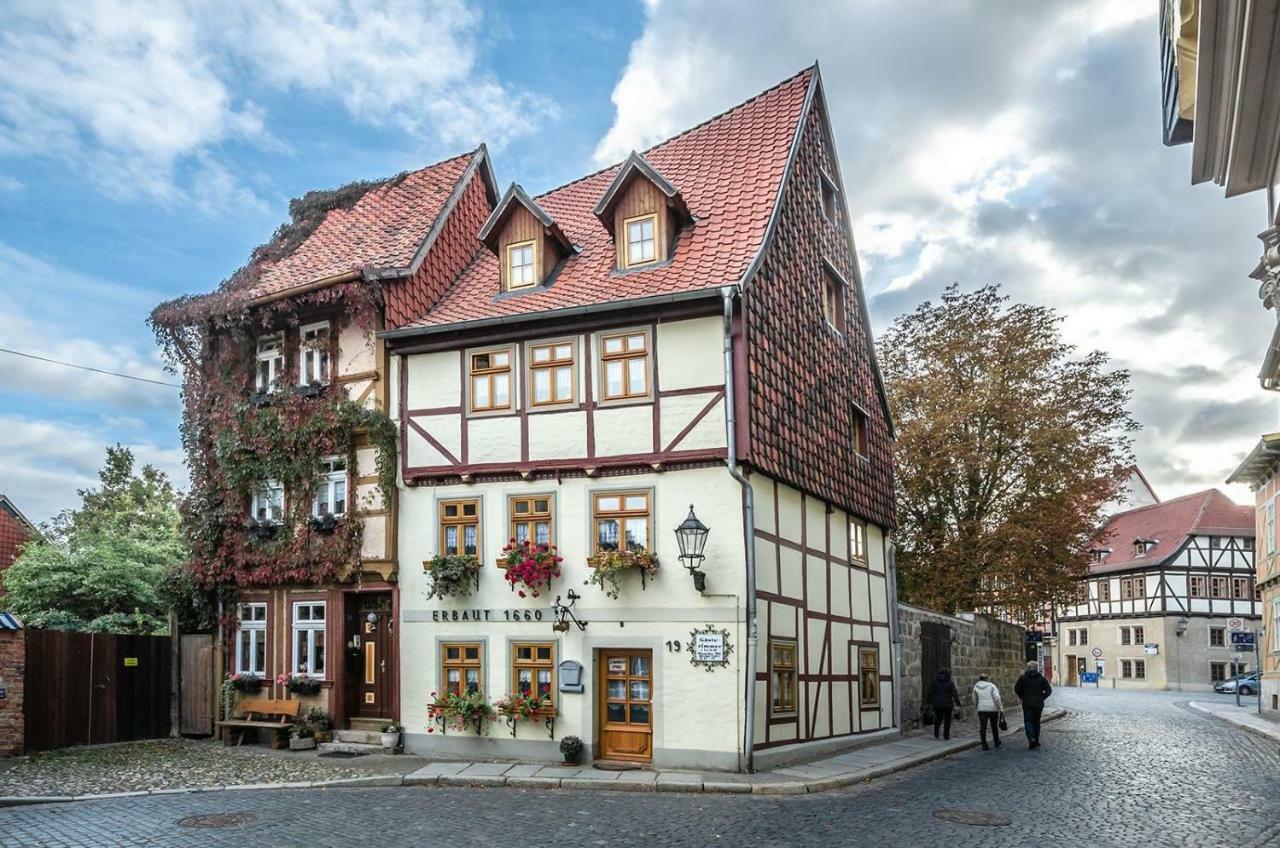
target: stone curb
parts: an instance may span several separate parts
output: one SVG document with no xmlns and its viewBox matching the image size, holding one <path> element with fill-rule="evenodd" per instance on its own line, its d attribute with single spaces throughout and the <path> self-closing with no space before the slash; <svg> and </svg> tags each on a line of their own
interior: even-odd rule
<svg viewBox="0 0 1280 848">
<path fill-rule="evenodd" d="M 1247 723 L 1234 721 L 1230 716 L 1219 713 L 1202 706 L 1195 702 L 1188 702 L 1187 706 L 1192 710 L 1200 714 L 1231 725 L 1273 743 L 1280 742 L 1280 726 L 1274 730 L 1259 728 Z"/>
<path fill-rule="evenodd" d="M 295 789 L 300 788 L 339 788 L 425 786 L 579 790 L 637 792 L 679 792 L 711 794 L 797 795 L 824 792 L 847 787 L 909 769 L 979 746 L 980 740 L 971 738 L 864 770 L 809 780 L 761 782 L 681 779 L 685 775 L 673 775 L 665 782 L 660 774 L 653 780 L 599 780 L 576 778 L 530 777 L 506 777 L 498 775 L 443 775 L 414 778 L 399 774 L 365 776 L 312 782 L 235 785 L 148 790 L 73 796 L 0 796 L 0 807 L 35 805 L 156 795 L 173 795 L 199 792 Z M 1229 723 L 1265 738 L 1277 740 L 1260 729 L 1233 722 L 1191 702 L 1189 706 L 1197 712 Z M 1067 716 L 1066 709 L 1058 708 L 1044 715 L 1044 724 Z M 1022 732 L 1020 727 L 1014 727 L 1007 734 Z"/>
</svg>

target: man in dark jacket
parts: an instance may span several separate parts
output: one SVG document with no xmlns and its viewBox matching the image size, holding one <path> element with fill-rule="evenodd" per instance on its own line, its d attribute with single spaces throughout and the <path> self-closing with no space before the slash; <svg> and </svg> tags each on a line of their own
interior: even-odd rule
<svg viewBox="0 0 1280 848">
<path fill-rule="evenodd" d="M 935 680 L 931 683 L 927 698 L 934 714 L 934 732 L 935 738 L 939 737 L 940 728 L 942 731 L 942 738 L 949 739 L 952 719 L 953 707 L 961 704 L 956 685 L 952 680 L 949 669 L 939 669 Z"/>
<path fill-rule="evenodd" d="M 1029 749 L 1035 749 L 1039 747 L 1041 719 L 1045 701 L 1052 693 L 1052 688 L 1048 681 L 1040 674 L 1038 662 L 1027 662 L 1026 669 L 1014 685 L 1014 691 L 1021 701 L 1024 719 L 1024 727 Z"/>
</svg>

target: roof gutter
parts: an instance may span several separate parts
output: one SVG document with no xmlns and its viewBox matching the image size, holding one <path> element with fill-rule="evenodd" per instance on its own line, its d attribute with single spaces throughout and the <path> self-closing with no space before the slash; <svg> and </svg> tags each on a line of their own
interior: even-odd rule
<svg viewBox="0 0 1280 848">
<path fill-rule="evenodd" d="M 489 327 L 508 326 L 536 322 L 556 320 L 570 317 L 606 314 L 630 309 L 716 299 L 720 297 L 720 288 L 709 288 L 671 294 L 597 303 L 574 307 L 477 319 L 423 327 L 406 327 L 378 332 L 378 337 L 389 340 L 436 335 Z"/>
<path fill-rule="evenodd" d="M 258 306 L 339 284 L 358 280 L 364 278 L 364 273 L 357 270 L 324 278 L 308 283 L 292 287 L 279 292 L 254 298 L 247 302 L 249 306 Z"/>
</svg>

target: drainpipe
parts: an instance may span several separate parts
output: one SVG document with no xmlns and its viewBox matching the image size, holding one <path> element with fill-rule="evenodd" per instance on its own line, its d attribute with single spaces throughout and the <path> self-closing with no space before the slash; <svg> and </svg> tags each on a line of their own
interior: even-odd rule
<svg viewBox="0 0 1280 848">
<path fill-rule="evenodd" d="M 890 539 L 887 546 L 887 574 L 890 596 L 890 632 L 894 669 L 894 722 L 900 733 L 905 733 L 902 723 L 902 706 L 901 689 L 904 676 L 902 644 L 898 618 L 899 605 L 896 576 L 896 544 Z"/>
<path fill-rule="evenodd" d="M 748 629 L 747 647 L 744 662 L 746 667 L 747 689 L 745 704 L 744 756 L 746 772 L 754 772 L 754 729 L 756 696 L 755 689 L 755 671 L 757 663 L 758 631 L 756 588 L 756 563 L 754 547 L 754 491 L 749 481 L 739 470 L 736 460 L 736 431 L 732 328 L 733 299 L 736 291 L 734 287 L 721 288 L 724 326 L 723 341 L 727 443 L 726 467 L 729 473 L 740 484 L 743 495 L 746 578 L 746 613 Z"/>
</svg>

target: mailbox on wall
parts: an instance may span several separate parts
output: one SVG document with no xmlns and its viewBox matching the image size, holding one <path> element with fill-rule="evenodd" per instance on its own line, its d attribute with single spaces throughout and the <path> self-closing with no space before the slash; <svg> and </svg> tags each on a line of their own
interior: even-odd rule
<svg viewBox="0 0 1280 848">
<path fill-rule="evenodd" d="M 580 662 L 569 660 L 564 660 L 558 664 L 559 678 L 559 691 L 565 693 L 583 693 L 582 672 L 583 668 Z"/>
</svg>

